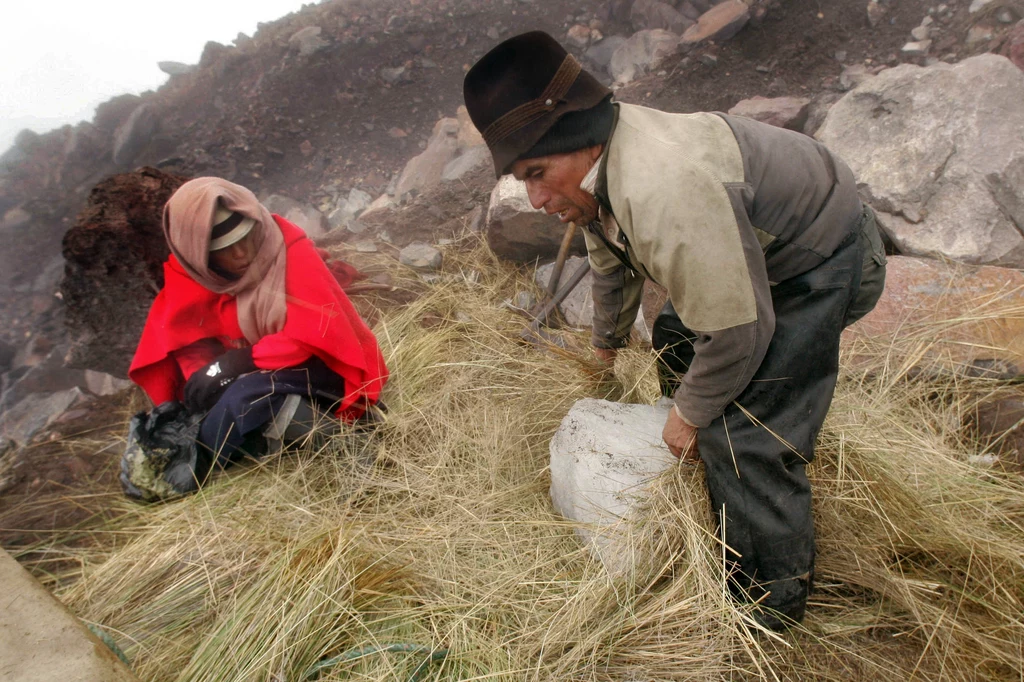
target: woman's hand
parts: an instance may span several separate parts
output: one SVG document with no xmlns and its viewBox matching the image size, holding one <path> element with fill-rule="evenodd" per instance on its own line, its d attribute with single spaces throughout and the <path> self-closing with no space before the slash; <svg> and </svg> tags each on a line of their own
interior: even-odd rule
<svg viewBox="0 0 1024 682">
<path fill-rule="evenodd" d="M 193 414 L 209 411 L 216 403 L 234 380 L 241 376 L 257 369 L 252 357 L 252 347 L 228 351 L 211 363 L 193 373 L 186 383 L 184 389 L 184 405 Z"/>
<path fill-rule="evenodd" d="M 672 453 L 686 463 L 693 464 L 697 462 L 699 458 L 697 442 L 697 427 L 688 423 L 679 412 L 677 407 L 673 406 L 669 413 L 663 432 L 663 439 Z"/>
</svg>

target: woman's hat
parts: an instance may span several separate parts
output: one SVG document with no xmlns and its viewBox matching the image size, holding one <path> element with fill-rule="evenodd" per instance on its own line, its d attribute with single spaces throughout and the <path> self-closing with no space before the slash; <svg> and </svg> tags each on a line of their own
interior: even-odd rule
<svg viewBox="0 0 1024 682">
<path fill-rule="evenodd" d="M 252 229 L 256 221 L 239 213 L 230 210 L 224 207 L 218 202 L 213 221 L 213 225 L 211 233 L 209 251 L 215 251 L 225 248 L 243 239 Z"/>
</svg>

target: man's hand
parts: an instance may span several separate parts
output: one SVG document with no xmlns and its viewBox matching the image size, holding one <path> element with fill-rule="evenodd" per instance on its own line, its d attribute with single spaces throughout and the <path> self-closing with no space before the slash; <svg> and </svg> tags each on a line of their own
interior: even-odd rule
<svg viewBox="0 0 1024 682">
<path fill-rule="evenodd" d="M 610 366 L 614 365 L 617 355 L 617 349 L 611 348 L 613 349 L 597 348 L 595 346 L 594 350 L 596 357 L 602 362 Z"/>
<path fill-rule="evenodd" d="M 669 414 L 663 432 L 663 438 L 673 455 L 680 458 L 683 462 L 692 464 L 697 462 L 699 458 L 697 443 L 697 427 L 688 424 L 682 417 L 674 405 Z"/>
</svg>

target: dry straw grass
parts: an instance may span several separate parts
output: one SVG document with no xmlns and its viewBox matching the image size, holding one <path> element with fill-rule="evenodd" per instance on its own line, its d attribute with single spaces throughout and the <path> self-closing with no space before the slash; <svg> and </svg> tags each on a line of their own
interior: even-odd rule
<svg viewBox="0 0 1024 682">
<path fill-rule="evenodd" d="M 443 281 L 428 286 L 395 269 L 401 287 L 425 291 L 422 297 L 380 319 L 376 331 L 395 376 L 386 393 L 391 410 L 387 425 L 368 439 L 350 433 L 320 452 L 308 452 L 230 471 L 196 497 L 160 506 L 135 508 L 108 528 L 110 550 L 84 553 L 81 578 L 59 593 L 77 614 L 113 633 L 144 680 L 301 680 L 318 660 L 363 647 L 404 643 L 449 650 L 447 659 L 428 668 L 424 679 L 453 680 L 908 680 L 1022 679 L 1024 595 L 1024 490 L 1019 480 L 973 459 L 978 447 L 962 436 L 962 419 L 979 399 L 1004 389 L 992 382 L 937 373 L 938 379 L 907 381 L 901 359 L 916 353 L 880 339 L 860 341 L 856 352 L 880 358 L 842 379 L 810 474 L 815 483 L 819 545 L 818 587 L 804 628 L 778 637 L 744 628 L 746 615 L 726 595 L 700 468 L 677 468 L 658 482 L 631 547 L 636 563 L 629 576 L 611 580 L 586 552 L 569 523 L 554 514 L 548 496 L 548 440 L 575 400 L 607 391 L 593 376 L 584 334 L 571 351 L 544 353 L 517 342 L 523 320 L 498 305 L 525 283 L 520 274 L 491 260 L 485 249 L 453 245 Z M 318 679 L 407 680 L 423 654 L 376 652 L 342 662 L 320 673 Z M 620 398 L 649 403 L 658 393 L 650 352 L 628 350 L 619 360 Z M 376 452 L 376 462 L 365 466 L 365 452 Z"/>
</svg>

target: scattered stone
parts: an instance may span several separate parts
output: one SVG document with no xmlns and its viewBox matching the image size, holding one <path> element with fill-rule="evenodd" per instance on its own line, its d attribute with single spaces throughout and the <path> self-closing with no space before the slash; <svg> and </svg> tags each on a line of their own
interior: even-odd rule
<svg viewBox="0 0 1024 682">
<path fill-rule="evenodd" d="M 659 0 L 635 0 L 631 9 L 630 19 L 634 31 L 649 29 L 662 29 L 680 35 L 695 23 L 668 4 Z"/>
<path fill-rule="evenodd" d="M 566 35 L 566 40 L 568 44 L 579 49 L 584 49 L 590 44 L 591 38 L 591 30 L 588 26 L 577 24 L 569 29 Z"/>
<path fill-rule="evenodd" d="M 907 42 L 901 49 L 901 53 L 906 57 L 926 57 L 931 46 L 931 40 L 924 40 L 917 42 Z"/>
<path fill-rule="evenodd" d="M 508 174 L 499 180 L 492 191 L 486 222 L 486 238 L 491 249 L 500 257 L 521 262 L 531 262 L 540 259 L 552 258 L 557 254 L 565 228 L 556 217 L 531 207 L 524 184 Z M 585 253 L 585 246 L 581 234 L 578 230 L 572 245 L 576 253 Z"/>
<path fill-rule="evenodd" d="M 31 214 L 23 208 L 19 206 L 7 211 L 0 222 L 0 230 L 13 232 L 29 224 L 32 218 Z"/>
<path fill-rule="evenodd" d="M 851 166 L 863 194 L 876 209 L 881 226 L 902 254 L 945 258 L 970 263 L 1024 267 L 1024 243 L 1018 226 L 1024 225 L 1024 147 L 1020 144 L 1024 122 L 1024 74 L 1003 57 L 986 53 L 955 64 L 940 63 L 926 68 L 907 64 L 885 70 L 856 88 L 833 106 L 817 136 Z"/>
<path fill-rule="evenodd" d="M 996 13 L 995 17 L 998 22 L 1002 24 L 1011 24 L 1016 20 L 1016 16 L 1013 11 L 1008 8 L 1004 8 Z"/>
<path fill-rule="evenodd" d="M 308 237 L 312 239 L 317 239 L 324 236 L 328 231 L 330 227 L 326 217 L 317 209 L 310 205 L 299 202 L 283 195 L 275 194 L 268 197 L 261 202 L 270 212 L 279 215 L 303 229 Z"/>
<path fill-rule="evenodd" d="M 308 26 L 294 33 L 289 39 L 289 47 L 298 52 L 300 56 L 308 56 L 329 47 L 330 43 L 321 37 L 322 29 L 320 26 Z"/>
<path fill-rule="evenodd" d="M 34 435 L 57 420 L 64 413 L 78 402 L 85 400 L 85 396 L 79 388 L 76 387 L 50 394 L 36 393 L 30 394 L 11 407 L 4 410 L 0 417 L 0 433 L 10 440 L 23 445 L 29 442 Z"/>
<path fill-rule="evenodd" d="M 740 101 L 727 112 L 731 114 L 746 117 L 782 128 L 800 131 L 807 119 L 810 100 L 806 98 L 790 97 L 767 98 L 756 96 L 749 99 Z"/>
<path fill-rule="evenodd" d="M 627 39 L 622 36 L 610 36 L 592 44 L 584 54 L 584 58 L 599 71 L 609 72 L 612 56 L 619 47 L 626 43 Z"/>
<path fill-rule="evenodd" d="M 361 214 L 361 219 L 367 219 L 380 213 L 388 211 L 394 207 L 395 203 L 389 194 L 382 194 L 369 205 Z"/>
<path fill-rule="evenodd" d="M 699 9 L 689 0 L 683 0 L 683 2 L 679 4 L 677 9 L 683 16 L 692 21 L 697 21 L 703 12 Z"/>
<path fill-rule="evenodd" d="M 696 24 L 687 29 L 682 35 L 682 46 L 687 47 L 692 47 L 707 41 L 724 42 L 740 31 L 750 19 L 750 11 L 748 5 L 741 0 L 725 0 L 703 14 Z"/>
<path fill-rule="evenodd" d="M 615 51 L 610 62 L 610 75 L 617 84 L 625 84 L 645 74 L 665 57 L 675 52 L 679 45 L 680 38 L 671 32 L 659 29 L 638 31 Z"/>
<path fill-rule="evenodd" d="M 914 40 L 919 42 L 927 40 L 929 37 L 930 31 L 928 27 L 921 25 L 911 30 L 911 35 Z"/>
<path fill-rule="evenodd" d="M 697 61 L 704 66 L 709 67 L 713 67 L 717 66 L 719 61 L 718 57 L 714 54 L 710 52 L 706 52 L 701 54 L 697 56 Z"/>
<path fill-rule="evenodd" d="M 394 139 L 399 139 L 407 137 L 406 131 L 401 128 L 395 127 L 391 127 L 387 132 L 388 136 Z"/>
<path fill-rule="evenodd" d="M 440 269 L 443 261 L 443 257 L 441 251 L 429 245 L 421 243 L 413 243 L 401 250 L 399 254 L 399 261 L 403 264 L 418 270 L 431 271 L 436 271 Z"/>
<path fill-rule="evenodd" d="M 979 404 L 973 415 L 969 415 L 966 424 L 969 436 L 978 439 L 985 448 L 993 448 L 998 457 L 999 462 L 1010 465 L 1019 470 L 1024 469 L 1024 429 L 1021 424 L 1024 420 L 1024 401 L 1019 398 L 1004 398 L 991 401 L 987 401 Z"/>
<path fill-rule="evenodd" d="M 364 239 L 355 242 L 354 246 L 357 252 L 362 253 L 374 253 L 378 252 L 378 248 L 374 240 Z"/>
<path fill-rule="evenodd" d="M 979 12 L 993 2 L 995 0 L 973 0 L 969 7 L 969 13 L 972 14 Z"/>
<path fill-rule="evenodd" d="M 165 73 L 171 76 L 179 76 L 186 75 L 192 72 L 196 69 L 196 66 L 174 61 L 161 61 L 157 63 L 158 68 Z"/>
<path fill-rule="evenodd" d="M 395 197 L 402 199 L 411 193 L 420 193 L 439 184 L 447 164 L 454 159 L 459 150 L 458 137 L 460 125 L 456 118 L 443 118 L 436 123 L 425 150 L 408 162 L 398 179 L 395 190 Z"/>
<path fill-rule="evenodd" d="M 839 86 L 841 90 L 846 91 L 851 90 L 876 74 L 864 64 L 855 64 L 843 69 L 839 79 Z"/>
<path fill-rule="evenodd" d="M 458 132 L 457 137 L 458 147 L 461 152 L 479 146 L 485 146 L 485 142 L 469 116 L 467 108 L 462 104 L 457 109 L 456 116 L 458 123 Z"/>
<path fill-rule="evenodd" d="M 825 91 L 816 96 L 811 102 L 808 108 L 807 120 L 804 124 L 803 133 L 809 136 L 814 136 L 823 123 L 831 107 L 841 98 L 840 94 L 835 92 Z"/>
<path fill-rule="evenodd" d="M 85 370 L 85 389 L 90 393 L 96 396 L 105 396 L 117 394 L 132 387 L 134 383 L 125 379 L 120 379 L 109 374 L 92 370 Z"/>
<path fill-rule="evenodd" d="M 314 149 L 310 141 L 308 139 L 299 144 L 299 150 L 303 156 L 306 157 L 310 156 L 314 151 Z"/>
<path fill-rule="evenodd" d="M 400 67 L 388 68 L 381 68 L 379 72 L 381 79 L 388 83 L 393 85 L 402 82 L 407 82 L 410 80 L 410 76 L 404 66 L 398 66 Z"/>
<path fill-rule="evenodd" d="M 662 440 L 662 432 L 671 405 L 653 406 L 623 404 L 585 398 L 573 405 L 550 441 L 551 496 L 555 508 L 562 516 L 579 523 L 575 531 L 613 576 L 629 571 L 632 555 L 632 514 L 642 506 L 648 489 L 654 479 L 679 464 Z"/>
<path fill-rule="evenodd" d="M 966 38 L 966 45 L 973 46 L 982 43 L 990 42 L 994 37 L 994 29 L 989 26 L 980 24 L 971 27 L 968 31 Z"/>
<path fill-rule="evenodd" d="M 358 219 L 352 219 L 346 224 L 345 229 L 349 232 L 357 235 L 364 234 L 370 228 L 367 224 Z"/>
<path fill-rule="evenodd" d="M 158 120 L 154 110 L 149 104 L 142 104 L 134 110 L 125 122 L 120 125 L 114 133 L 112 153 L 114 162 L 120 166 L 128 165 L 134 160 L 148 143 L 158 128 Z"/>
<path fill-rule="evenodd" d="M 868 22 L 871 28 L 877 28 L 880 23 L 884 20 L 887 13 L 886 6 L 875 0 L 871 0 L 867 5 L 866 10 Z"/>
</svg>

